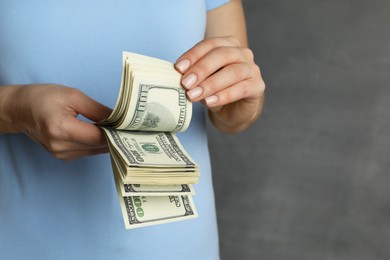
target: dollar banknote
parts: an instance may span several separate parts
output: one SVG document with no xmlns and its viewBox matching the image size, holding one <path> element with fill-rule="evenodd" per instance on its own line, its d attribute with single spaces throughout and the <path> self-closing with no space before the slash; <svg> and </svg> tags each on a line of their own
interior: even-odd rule
<svg viewBox="0 0 390 260">
<path fill-rule="evenodd" d="M 123 183 L 122 178 L 116 163 L 115 163 L 113 158 L 111 157 L 112 164 L 114 176 L 117 176 L 118 180 L 118 186 L 122 196 L 157 196 L 178 195 L 176 196 L 185 195 L 195 195 L 195 190 L 191 184 L 169 185 L 156 185 L 134 184 L 127 184 Z"/>
<path fill-rule="evenodd" d="M 188 184 L 174 185 L 153 185 L 131 184 L 123 184 L 121 187 L 121 194 L 124 196 L 159 196 L 174 195 L 178 196 L 187 195 L 195 195 L 194 189 L 193 189 L 192 185 Z"/>
<path fill-rule="evenodd" d="M 133 184 L 165 185 L 186 184 L 198 183 L 199 174 L 198 167 L 189 155 L 184 149 L 173 133 L 165 132 L 135 132 L 104 128 L 103 129 L 109 141 L 110 153 L 124 183 Z"/>
<path fill-rule="evenodd" d="M 173 132 L 184 131 L 188 128 L 192 115 L 192 103 L 187 99 L 185 89 L 180 85 L 181 74 L 176 71 L 172 63 L 158 59 L 128 52 L 123 52 L 123 65 L 122 78 L 119 96 L 112 113 L 109 118 L 98 124 L 118 129 L 129 130 L 154 131 L 164 131 Z"/>
<path fill-rule="evenodd" d="M 187 99 L 185 90 L 180 84 L 181 74 L 177 72 L 171 62 L 124 51 L 122 61 L 122 78 L 117 101 L 110 116 L 97 124 L 104 130 L 108 143 L 115 182 L 124 222 L 126 229 L 153 225 L 194 218 L 198 215 L 192 197 L 195 193 L 192 184 L 197 183 L 200 175 L 198 166 L 186 151 L 176 136 L 174 132 L 185 131 L 189 126 L 192 115 L 192 103 Z"/>
<path fill-rule="evenodd" d="M 118 197 L 120 204 L 123 218 L 126 229 L 129 229 L 148 226 L 184 220 L 198 217 L 198 215 L 191 196 L 185 195 L 175 195 L 155 196 L 139 195 L 131 196 L 123 195 L 119 192 L 118 193 Z M 121 184 L 120 178 L 116 175 L 114 175 L 118 192 Z"/>
</svg>

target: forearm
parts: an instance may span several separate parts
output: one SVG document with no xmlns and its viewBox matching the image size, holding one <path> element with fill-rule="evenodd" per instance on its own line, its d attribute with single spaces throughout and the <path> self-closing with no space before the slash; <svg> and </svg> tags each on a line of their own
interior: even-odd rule
<svg viewBox="0 0 390 260">
<path fill-rule="evenodd" d="M 218 37 L 222 37 L 231 36 L 237 38 L 240 42 L 241 47 L 248 47 L 247 33 L 244 13 L 241 1 L 239 0 L 233 0 L 219 8 L 212 10 L 207 13 L 207 24 L 205 38 Z"/>
<path fill-rule="evenodd" d="M 13 114 L 17 113 L 17 112 L 13 106 L 15 100 L 17 100 L 19 91 L 22 86 L 18 85 L 16 86 L 1 86 L 0 89 L 0 134 L 14 133 L 18 133 L 21 131 L 17 127 L 13 119 Z"/>
<path fill-rule="evenodd" d="M 221 98 L 234 100 L 230 104 L 219 107 L 208 106 L 210 119 L 217 128 L 223 132 L 230 133 L 235 133 L 243 131 L 256 121 L 260 115 L 262 110 L 264 99 L 264 82 L 261 77 L 261 73 L 259 67 L 253 62 L 253 53 L 248 47 L 245 19 L 242 4 L 240 0 L 232 0 L 224 6 L 208 12 L 207 23 L 206 38 L 221 37 L 231 37 L 233 42 L 236 41 L 235 46 L 247 58 L 245 66 L 232 72 L 236 79 L 236 86 L 232 86 L 231 91 L 225 95 L 219 95 L 219 100 Z M 242 99 L 238 101 L 236 97 L 241 95 Z M 234 60 L 230 65 L 235 66 Z"/>
</svg>

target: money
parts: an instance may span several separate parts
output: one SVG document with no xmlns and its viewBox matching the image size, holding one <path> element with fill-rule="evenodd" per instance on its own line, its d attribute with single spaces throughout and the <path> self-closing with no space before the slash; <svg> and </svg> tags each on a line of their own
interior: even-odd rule
<svg viewBox="0 0 390 260">
<path fill-rule="evenodd" d="M 163 185 L 188 184 L 197 183 L 199 176 L 198 167 L 181 145 L 178 140 L 173 134 L 166 132 L 133 132 L 103 128 L 109 141 L 109 146 L 113 160 L 124 183 L 131 183 L 155 185 Z"/>
<path fill-rule="evenodd" d="M 163 185 L 165 186 L 157 185 L 150 185 L 130 184 L 124 184 L 120 186 L 121 190 L 121 194 L 124 196 L 166 196 L 167 194 L 172 195 L 180 196 L 185 195 L 195 195 L 194 189 L 193 189 L 192 185 L 188 184 L 174 185 Z"/>
<path fill-rule="evenodd" d="M 118 197 L 120 204 L 123 218 L 126 229 L 129 229 L 154 225 L 172 222 L 189 219 L 196 218 L 198 215 L 191 196 L 183 195 L 148 196 L 144 195 L 134 196 L 128 196 L 118 193 Z M 115 176 L 115 181 L 118 191 L 120 188 L 121 182 L 117 176 Z"/>
<path fill-rule="evenodd" d="M 123 66 L 121 86 L 119 96 L 113 112 L 108 119 L 104 120 L 99 124 L 117 129 L 126 130 L 157 131 L 162 131 L 173 132 L 184 131 L 188 128 L 192 114 L 192 104 L 186 97 L 185 89 L 180 85 L 181 74 L 176 71 L 172 63 L 154 58 L 127 52 L 123 52 Z"/>
<path fill-rule="evenodd" d="M 121 86 L 116 104 L 110 116 L 97 124 L 104 130 L 108 142 L 111 160 L 117 192 L 126 229 L 153 225 L 194 218 L 198 216 L 192 197 L 195 193 L 192 184 L 197 183 L 200 176 L 198 166 L 180 143 L 174 132 L 185 131 L 189 126 L 192 115 L 192 103 L 187 99 L 185 89 L 180 85 L 181 74 L 176 71 L 173 64 L 167 61 L 128 52 L 124 52 Z"/>
<path fill-rule="evenodd" d="M 172 195 L 195 195 L 195 190 L 191 184 L 169 185 L 156 185 L 134 184 L 127 184 L 123 183 L 122 178 L 120 178 L 121 175 L 118 168 L 116 163 L 115 163 L 113 158 L 111 158 L 113 169 L 114 175 L 118 180 L 118 188 L 121 192 L 121 195 L 126 196 L 166 196 L 167 194 Z"/>
</svg>

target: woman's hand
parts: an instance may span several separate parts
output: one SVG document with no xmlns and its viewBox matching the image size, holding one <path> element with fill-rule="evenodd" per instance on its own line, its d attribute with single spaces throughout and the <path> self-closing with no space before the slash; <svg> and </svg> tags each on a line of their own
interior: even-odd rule
<svg viewBox="0 0 390 260">
<path fill-rule="evenodd" d="M 245 129 L 257 119 L 261 112 L 264 95 L 265 85 L 261 75 L 259 67 L 255 64 L 252 51 L 248 48 L 242 47 L 237 39 L 232 37 L 216 37 L 206 39 L 200 42 L 181 56 L 176 63 L 177 70 L 183 73 L 182 84 L 187 90 L 187 96 L 192 102 L 201 101 L 207 105 L 211 119 L 215 126 L 222 131 L 230 133 L 240 132 Z"/>
<path fill-rule="evenodd" d="M 108 117 L 111 112 L 110 109 L 90 98 L 80 91 L 75 89 L 59 85 L 49 84 L 32 84 L 8 87 L 9 98 L 2 99 L 8 104 L 2 108 L 7 111 L 8 117 L 12 124 L 12 132 L 20 132 L 24 133 L 43 146 L 57 158 L 65 160 L 70 160 L 86 156 L 104 153 L 108 151 L 106 140 L 102 130 L 93 124 L 82 121 L 76 118 L 78 113 L 96 122 Z"/>
</svg>

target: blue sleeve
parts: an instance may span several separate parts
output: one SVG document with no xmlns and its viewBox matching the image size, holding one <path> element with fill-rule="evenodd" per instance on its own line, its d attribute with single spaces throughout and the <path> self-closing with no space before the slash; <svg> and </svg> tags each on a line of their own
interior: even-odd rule
<svg viewBox="0 0 390 260">
<path fill-rule="evenodd" d="M 207 11 L 209 11 L 229 2 L 229 0 L 206 0 L 206 7 Z"/>
</svg>

